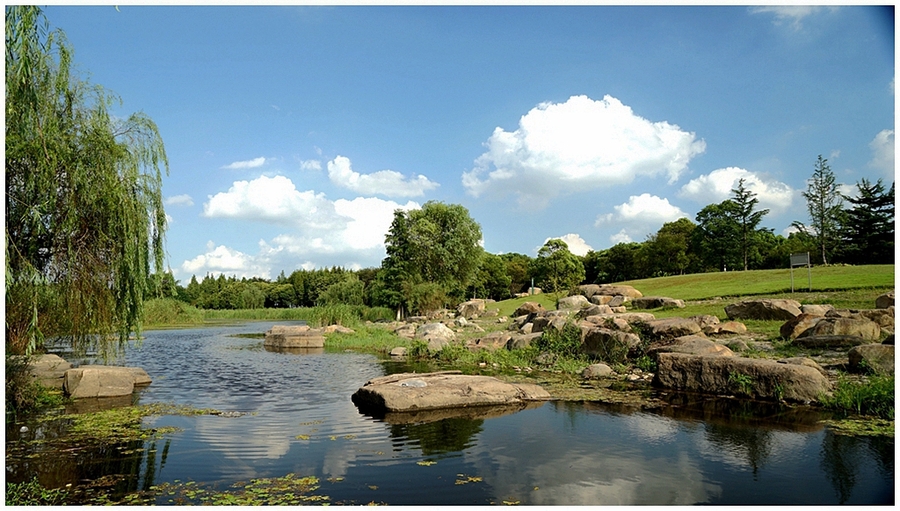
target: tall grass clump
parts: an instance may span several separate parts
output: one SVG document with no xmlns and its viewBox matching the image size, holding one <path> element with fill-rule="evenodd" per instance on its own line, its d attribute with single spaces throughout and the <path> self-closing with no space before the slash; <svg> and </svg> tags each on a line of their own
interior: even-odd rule
<svg viewBox="0 0 900 511">
<path fill-rule="evenodd" d="M 33 379 L 28 368 L 32 362 L 32 357 L 7 354 L 5 363 L 6 409 L 7 414 L 14 416 L 21 413 L 29 413 L 61 405 L 65 400 L 61 392 L 45 387 Z"/>
<path fill-rule="evenodd" d="M 853 381 L 841 375 L 832 396 L 823 400 L 823 405 L 829 409 L 850 414 L 874 416 L 890 420 L 894 420 L 894 375 L 873 375 L 862 381 Z"/>
</svg>

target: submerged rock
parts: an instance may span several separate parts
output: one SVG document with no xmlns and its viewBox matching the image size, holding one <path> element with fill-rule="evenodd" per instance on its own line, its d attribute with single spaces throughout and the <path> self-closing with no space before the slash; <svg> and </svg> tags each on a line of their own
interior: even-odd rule
<svg viewBox="0 0 900 511">
<path fill-rule="evenodd" d="M 307 325 L 288 326 L 282 325 L 275 325 L 269 330 L 265 334 L 264 346 L 274 348 L 323 348 L 325 340 L 323 331 L 319 329 L 313 329 Z"/>
<path fill-rule="evenodd" d="M 550 395 L 541 387 L 531 384 L 508 384 L 489 376 L 463 375 L 458 370 L 432 373 L 407 373 L 391 375 L 371 380 L 353 394 L 352 401 L 361 409 L 378 412 L 399 412 L 494 405 L 509 405 L 550 399 Z"/>
</svg>

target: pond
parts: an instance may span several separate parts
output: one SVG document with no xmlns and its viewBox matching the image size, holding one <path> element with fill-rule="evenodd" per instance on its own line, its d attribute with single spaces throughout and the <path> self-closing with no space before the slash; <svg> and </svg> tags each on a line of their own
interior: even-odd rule
<svg viewBox="0 0 900 511">
<path fill-rule="evenodd" d="M 126 476 L 121 491 L 144 489 L 154 484 L 191 481 L 209 488 L 225 489 L 236 482 L 293 475 L 318 477 L 321 485 L 314 493 L 328 496 L 332 504 L 451 505 L 521 504 L 526 505 L 768 505 L 894 504 L 894 439 L 889 437 L 852 437 L 836 435 L 823 428 L 815 411 L 678 395 L 666 396 L 672 406 L 653 411 L 587 402 L 548 402 L 518 410 L 486 410 L 483 416 L 368 416 L 359 412 L 349 397 L 369 379 L 407 368 L 369 354 L 317 350 L 301 353 L 267 352 L 260 339 L 234 335 L 264 332 L 273 322 L 147 332 L 142 345 L 129 347 L 123 363 L 145 368 L 154 382 L 134 397 L 141 403 L 163 402 L 245 414 L 238 416 L 163 416 L 145 420 L 148 427 L 176 426 L 182 430 L 153 440 L 43 464 L 7 457 L 7 481 L 23 481 L 37 475 L 44 486 L 57 487 L 115 474 Z M 17 441 L 19 424 L 7 424 L 7 443 Z M 31 436 L 41 426 L 32 423 Z"/>
</svg>

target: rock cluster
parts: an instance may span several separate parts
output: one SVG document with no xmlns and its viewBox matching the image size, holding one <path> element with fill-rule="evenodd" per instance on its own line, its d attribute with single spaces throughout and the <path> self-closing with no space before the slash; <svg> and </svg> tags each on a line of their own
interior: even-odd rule
<svg viewBox="0 0 900 511">
<path fill-rule="evenodd" d="M 89 365 L 77 367 L 54 354 L 45 354 L 36 358 L 29 367 L 29 372 L 32 378 L 47 387 L 61 389 L 72 399 L 126 396 L 132 394 L 136 387 L 149 385 L 152 381 L 149 375 L 141 368 L 131 367 Z"/>
</svg>

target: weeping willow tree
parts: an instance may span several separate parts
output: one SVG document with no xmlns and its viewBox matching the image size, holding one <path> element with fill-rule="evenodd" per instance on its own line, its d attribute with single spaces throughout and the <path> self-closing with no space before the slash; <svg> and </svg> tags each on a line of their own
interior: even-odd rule
<svg viewBox="0 0 900 511">
<path fill-rule="evenodd" d="M 63 339 L 78 351 L 91 348 L 108 354 L 124 344 L 131 332 L 140 332 L 143 303 L 150 276 L 162 274 L 166 220 L 162 200 L 162 171 L 169 172 L 163 141 L 154 122 L 141 112 L 122 120 L 109 111 L 122 101 L 101 87 L 79 79 L 72 70 L 72 50 L 61 30 L 50 30 L 48 21 L 39 8 L 28 6 L 6 7 L 6 247 L 6 341 L 8 354 L 31 353 L 47 339 Z"/>
</svg>

